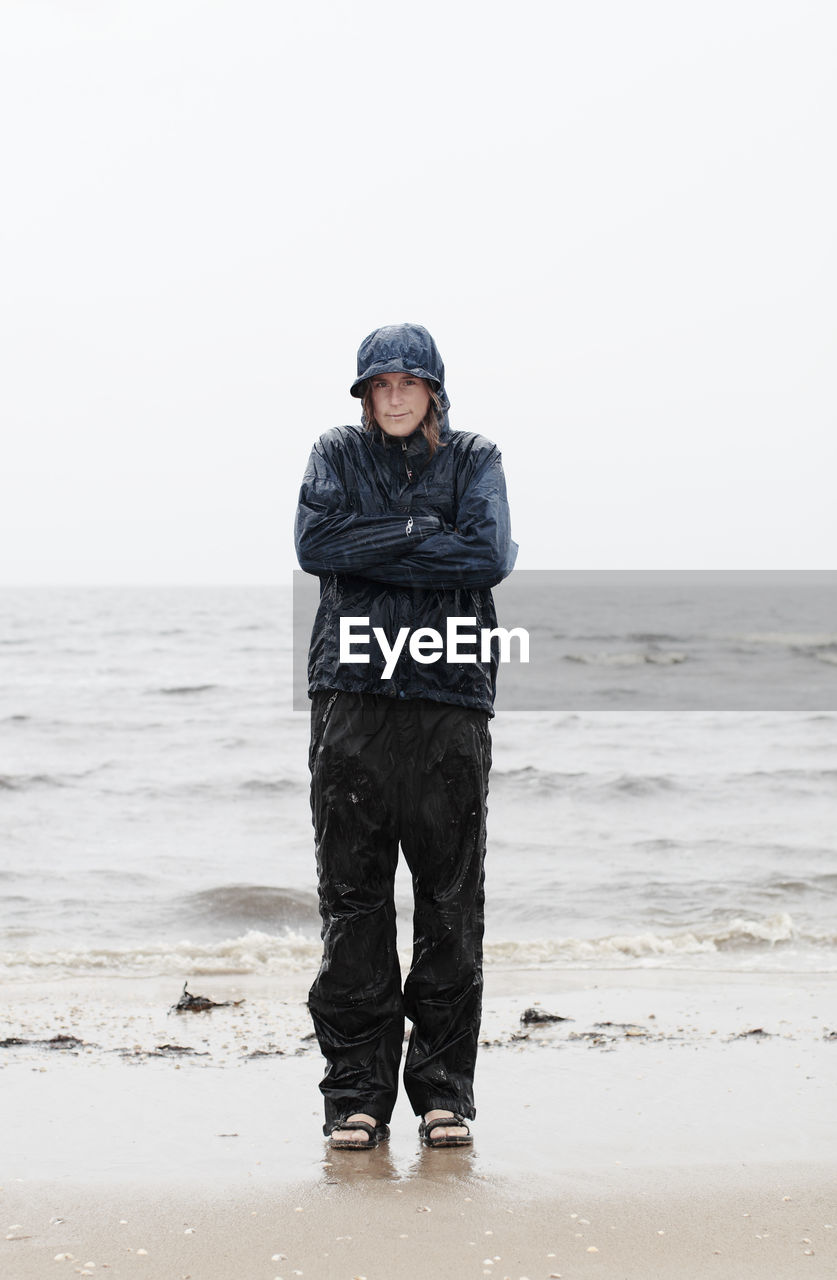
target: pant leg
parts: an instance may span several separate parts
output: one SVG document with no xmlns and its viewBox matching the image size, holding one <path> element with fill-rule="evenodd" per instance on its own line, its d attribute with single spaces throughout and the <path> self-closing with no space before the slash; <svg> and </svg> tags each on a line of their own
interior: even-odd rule
<svg viewBox="0 0 837 1280">
<path fill-rule="evenodd" d="M 412 874 L 414 897 L 414 945 L 411 969 L 404 985 L 404 1008 L 413 1025 L 404 1071 L 405 1087 L 416 1115 L 435 1108 L 453 1110 L 470 1119 L 475 1114 L 473 1084 L 482 1006 L 482 946 L 484 922 L 484 864 L 486 833 L 486 801 L 492 752 L 486 712 L 420 700 L 412 704 L 417 717 L 416 752 L 405 790 L 406 807 L 402 815 L 401 845 Z"/>
<path fill-rule="evenodd" d="M 397 819 L 391 804 L 396 763 L 383 699 L 370 694 L 329 693 L 316 695 L 312 701 L 311 798 L 315 835 L 323 945 L 322 964 L 309 993 L 309 1006 L 321 1051 L 329 1064 L 320 1086 L 325 1102 L 326 1133 L 335 1121 L 355 1112 L 366 1112 L 383 1124 L 390 1119 L 396 1097 L 404 1031 L 404 1017 L 396 939 L 394 880 L 398 854 Z"/>
</svg>

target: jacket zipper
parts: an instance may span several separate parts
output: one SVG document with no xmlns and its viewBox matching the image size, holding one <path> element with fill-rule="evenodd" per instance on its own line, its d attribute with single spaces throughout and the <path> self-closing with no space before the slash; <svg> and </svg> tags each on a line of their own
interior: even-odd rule
<svg viewBox="0 0 837 1280">
<path fill-rule="evenodd" d="M 408 481 L 412 482 L 413 474 L 407 459 L 407 444 L 406 440 L 402 440 L 402 451 L 404 455 L 404 463 Z"/>
</svg>

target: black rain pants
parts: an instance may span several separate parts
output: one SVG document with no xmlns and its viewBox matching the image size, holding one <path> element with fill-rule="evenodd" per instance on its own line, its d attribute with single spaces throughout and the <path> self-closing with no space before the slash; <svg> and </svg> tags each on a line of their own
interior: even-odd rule
<svg viewBox="0 0 837 1280">
<path fill-rule="evenodd" d="M 413 1023 L 404 1068 L 405 1090 L 417 1116 L 438 1107 L 474 1117 L 473 1081 L 481 1014 L 486 802 L 492 748 L 486 711 L 423 699 L 397 699 L 376 694 L 326 691 L 313 694 L 310 758 L 312 812 L 315 834 L 323 947 L 322 964 L 309 994 L 309 1007 L 327 1070 L 320 1087 L 325 1099 L 325 1133 L 353 1112 L 367 1113 L 381 1123 L 389 1122 L 396 1099 L 406 1016 Z M 399 843 L 412 876 L 414 901 L 412 965 L 402 988 L 396 941 L 394 885 Z"/>
</svg>

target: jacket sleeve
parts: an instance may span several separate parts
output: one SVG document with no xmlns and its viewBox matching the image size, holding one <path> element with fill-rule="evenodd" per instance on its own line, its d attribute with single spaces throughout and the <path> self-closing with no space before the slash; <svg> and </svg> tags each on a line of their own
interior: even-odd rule
<svg viewBox="0 0 837 1280">
<path fill-rule="evenodd" d="M 438 516 L 399 514 L 363 515 L 350 510 L 345 486 L 319 441 L 312 450 L 301 487 L 295 525 L 295 546 L 300 567 L 311 574 L 348 573 L 367 576 L 368 567 L 396 560 L 413 550 L 419 542 L 439 533 L 444 525 Z"/>
<path fill-rule="evenodd" d="M 378 562 L 363 569 L 363 577 L 398 586 L 439 587 L 493 587 L 509 575 L 514 567 L 518 548 L 511 538 L 510 518 L 500 451 L 494 445 L 484 462 L 477 468 L 459 502 L 455 529 L 446 529 L 410 546 L 406 555 L 389 563 Z"/>
</svg>

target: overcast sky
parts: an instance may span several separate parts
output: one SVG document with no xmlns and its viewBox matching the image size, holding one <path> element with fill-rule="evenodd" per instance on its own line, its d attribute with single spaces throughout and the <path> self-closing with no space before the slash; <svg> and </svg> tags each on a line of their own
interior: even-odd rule
<svg viewBox="0 0 837 1280">
<path fill-rule="evenodd" d="M 427 0 L 422 5 L 373 0 L 3 0 L 0 15 L 2 144 L 0 582 L 286 582 L 293 567 L 292 522 L 299 482 L 312 441 L 330 425 L 358 420 L 358 403 L 347 396 L 359 340 L 377 325 L 410 320 L 430 328 L 447 364 L 452 426 L 485 433 L 503 449 L 520 568 L 833 568 L 837 522 L 835 418 L 835 7 L 831 1 Z"/>
</svg>

